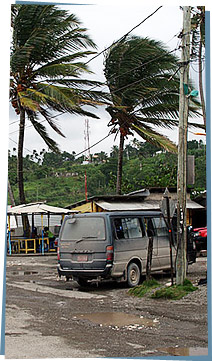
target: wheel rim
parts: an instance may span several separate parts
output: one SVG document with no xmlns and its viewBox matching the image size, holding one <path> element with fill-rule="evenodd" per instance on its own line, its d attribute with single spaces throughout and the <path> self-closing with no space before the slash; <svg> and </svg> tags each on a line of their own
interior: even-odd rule
<svg viewBox="0 0 212 361">
<path fill-rule="evenodd" d="M 138 277 L 138 270 L 134 268 L 132 270 L 131 268 L 130 275 L 130 279 L 133 284 L 137 283 L 139 275 Z"/>
</svg>

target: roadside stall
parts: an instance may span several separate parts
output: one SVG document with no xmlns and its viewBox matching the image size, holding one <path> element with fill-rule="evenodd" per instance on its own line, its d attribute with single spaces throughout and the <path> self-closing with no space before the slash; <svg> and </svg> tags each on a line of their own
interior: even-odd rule
<svg viewBox="0 0 212 361">
<path fill-rule="evenodd" d="M 67 214 L 75 213 L 77 212 L 67 209 L 48 205 L 45 203 L 38 202 L 36 203 L 24 204 L 17 206 L 13 207 L 9 207 L 7 212 L 8 218 L 7 232 L 8 246 L 8 252 L 10 255 L 15 252 L 15 253 L 19 253 L 23 252 L 27 254 L 30 252 L 43 254 L 52 250 L 55 250 L 55 247 L 53 247 L 54 235 L 50 230 L 50 221 L 51 217 L 58 216 L 57 221 L 61 226 L 64 216 Z M 12 236 L 11 229 L 11 219 L 15 217 L 18 218 L 24 216 L 22 215 L 27 215 L 29 219 L 30 227 L 30 237 L 26 237 L 22 228 L 21 234 L 18 230 Z"/>
</svg>

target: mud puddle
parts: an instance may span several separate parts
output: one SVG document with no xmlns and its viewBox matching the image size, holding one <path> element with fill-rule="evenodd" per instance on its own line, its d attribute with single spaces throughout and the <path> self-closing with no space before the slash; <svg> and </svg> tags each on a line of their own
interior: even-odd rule
<svg viewBox="0 0 212 361">
<path fill-rule="evenodd" d="M 143 317 L 144 316 L 138 316 L 124 313 L 120 312 L 96 312 L 98 313 L 77 314 L 74 316 L 74 320 L 75 319 L 87 320 L 93 323 L 105 326 L 124 327 L 128 326 L 132 328 L 139 328 L 139 325 L 141 328 L 146 327 L 153 327 L 157 325 L 159 321 L 155 319 L 155 320 L 148 319 Z"/>
<path fill-rule="evenodd" d="M 162 348 L 158 349 L 159 353 L 161 351 L 164 355 L 167 354 L 167 355 L 176 356 L 201 356 L 208 355 L 208 348 L 200 348 L 202 347 L 191 348 L 193 347 L 189 348 L 173 347 L 170 347 L 166 348 Z"/>
</svg>

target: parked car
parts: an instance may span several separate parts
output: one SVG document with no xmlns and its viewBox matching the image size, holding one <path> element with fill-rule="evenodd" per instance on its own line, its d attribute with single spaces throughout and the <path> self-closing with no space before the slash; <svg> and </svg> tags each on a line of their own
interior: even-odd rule
<svg viewBox="0 0 212 361">
<path fill-rule="evenodd" d="M 188 226 L 187 229 L 187 260 L 188 264 L 191 264 L 196 262 L 196 257 L 197 253 L 196 244 L 194 237 L 194 234 L 192 226 Z"/>
<path fill-rule="evenodd" d="M 193 238 L 196 244 L 196 248 L 197 252 L 199 252 L 203 250 L 207 250 L 207 227 L 202 227 L 198 228 L 194 228 L 192 232 L 193 232 Z"/>
<path fill-rule="evenodd" d="M 72 216 L 66 216 L 61 228 L 58 241 L 58 274 L 61 275 L 77 280 L 80 285 L 85 285 L 88 280 L 92 280 L 113 279 L 119 281 L 127 281 L 130 288 L 139 284 L 141 276 L 146 274 L 147 253 L 149 242 L 149 238 L 153 238 L 153 246 L 151 272 L 163 270 L 165 271 L 170 270 L 170 235 L 168 227 L 162 212 L 140 211 L 124 211 L 122 212 L 110 212 L 88 213 L 79 214 Z M 172 243 L 173 264 L 175 264 L 176 248 L 176 244 Z"/>
</svg>

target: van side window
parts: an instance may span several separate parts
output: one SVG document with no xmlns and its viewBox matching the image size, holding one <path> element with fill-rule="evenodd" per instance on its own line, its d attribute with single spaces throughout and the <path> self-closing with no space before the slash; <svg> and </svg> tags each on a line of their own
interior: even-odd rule
<svg viewBox="0 0 212 361">
<path fill-rule="evenodd" d="M 142 223 L 141 223 L 140 219 L 136 217 L 137 218 L 118 218 L 114 219 L 114 223 L 116 235 L 116 238 L 119 239 L 126 238 L 124 239 L 133 238 L 139 238 L 144 236 L 145 234 L 144 228 Z"/>
<path fill-rule="evenodd" d="M 161 237 L 162 236 L 167 237 L 168 235 L 168 228 L 165 221 L 163 217 L 155 217 L 154 220 L 155 226 L 157 231 L 157 235 Z"/>
</svg>

